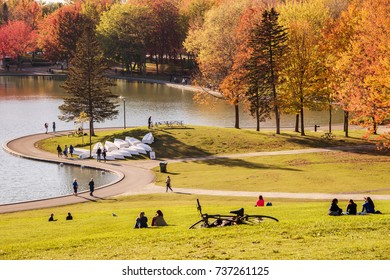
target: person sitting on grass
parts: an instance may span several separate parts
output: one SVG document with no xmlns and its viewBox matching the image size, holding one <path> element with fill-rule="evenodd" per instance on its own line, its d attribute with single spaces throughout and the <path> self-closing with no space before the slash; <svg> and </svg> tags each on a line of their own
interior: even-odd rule
<svg viewBox="0 0 390 280">
<path fill-rule="evenodd" d="M 256 203 L 255 207 L 260 207 L 264 206 L 264 200 L 261 194 L 259 197 L 259 198 Z"/>
<path fill-rule="evenodd" d="M 376 212 L 374 203 L 370 197 L 365 197 L 365 202 L 362 206 L 362 212 L 358 213 L 361 214 L 366 214 L 370 213 L 377 214 L 381 214 L 381 213 L 378 209 Z"/>
<path fill-rule="evenodd" d="M 148 223 L 148 221 L 147 217 L 146 217 L 144 212 L 140 212 L 139 216 L 136 220 L 136 223 L 134 228 L 147 228 L 148 226 L 147 221 Z"/>
<path fill-rule="evenodd" d="M 67 220 L 73 220 L 73 217 L 69 211 L 67 216 L 66 219 Z"/>
<path fill-rule="evenodd" d="M 161 210 L 157 210 L 156 213 L 156 214 L 152 219 L 152 224 L 150 225 L 155 226 L 166 226 L 168 225 L 164 219 L 163 214 Z"/>
<path fill-rule="evenodd" d="M 53 221 L 57 221 L 57 219 L 54 219 L 54 215 L 52 212 L 48 220 L 49 222 Z"/>
<path fill-rule="evenodd" d="M 346 210 L 346 214 L 349 215 L 356 215 L 357 213 L 357 204 L 351 199 L 350 199 Z"/>
<path fill-rule="evenodd" d="M 337 205 L 338 203 L 338 199 L 336 198 L 335 197 L 332 201 L 331 206 L 330 206 L 328 214 L 332 216 L 338 216 L 342 214 L 342 209 Z"/>
</svg>

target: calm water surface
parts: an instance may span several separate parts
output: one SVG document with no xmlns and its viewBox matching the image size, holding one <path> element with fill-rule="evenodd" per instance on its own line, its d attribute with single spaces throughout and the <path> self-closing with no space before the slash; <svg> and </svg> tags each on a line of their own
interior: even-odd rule
<svg viewBox="0 0 390 280">
<path fill-rule="evenodd" d="M 126 126 L 134 126 L 147 125 L 147 118 L 152 115 L 153 121 L 164 120 L 181 120 L 188 124 L 232 127 L 234 123 L 234 111 L 232 107 L 221 101 L 212 104 L 212 106 L 201 105 L 194 102 L 192 92 L 161 85 L 118 80 L 113 92 L 119 96 L 125 96 Z M 70 129 L 74 129 L 73 123 L 68 123 L 58 120 L 59 111 L 58 106 L 62 104 L 64 93 L 60 86 L 63 81 L 49 77 L 0 77 L 0 142 L 3 143 L 9 140 L 25 135 L 44 132 L 43 124 L 47 121 L 50 125 L 54 120 L 57 125 L 57 131 Z M 97 186 L 113 181 L 116 175 L 84 168 L 63 166 L 24 159 L 10 155 L 0 149 L 0 204 L 43 198 L 72 193 L 71 182 L 74 177 L 78 178 L 82 190 L 87 188 L 87 183 L 92 176 L 94 178 Z M 96 125 L 96 127 L 123 127 L 124 105 L 119 99 L 119 114 L 117 119 Z M 321 124 L 325 125 L 327 121 L 327 113 L 313 113 L 307 112 L 307 125 Z M 254 127 L 256 121 L 245 112 L 241 112 L 240 121 L 241 127 Z M 294 123 L 294 116 L 282 117 L 282 127 L 292 127 Z M 262 127 L 268 127 L 273 126 L 273 120 L 262 123 Z M 335 114 L 334 122 L 342 122 L 340 114 Z"/>
</svg>

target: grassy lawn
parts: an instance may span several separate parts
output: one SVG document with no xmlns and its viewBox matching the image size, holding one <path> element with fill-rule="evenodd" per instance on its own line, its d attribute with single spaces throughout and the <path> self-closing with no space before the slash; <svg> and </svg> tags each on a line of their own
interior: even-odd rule
<svg viewBox="0 0 390 280">
<path fill-rule="evenodd" d="M 311 201 L 280 199 L 272 200 L 273 207 L 254 208 L 256 198 L 199 196 L 205 213 L 224 213 L 244 207 L 247 213 L 270 215 L 278 218 L 280 223 L 269 221 L 257 226 L 244 225 L 209 229 L 188 230 L 189 226 L 199 219 L 195 203 L 198 196 L 185 194 L 168 193 L 119 197 L 75 205 L 0 215 L 0 259 L 147 259 L 169 259 L 192 260 L 225 259 L 314 260 L 318 259 L 355 260 L 388 260 L 390 256 L 390 201 L 375 201 L 377 209 L 385 214 L 332 217 L 326 214 L 331 201 Z M 390 157 L 388 153 L 375 151 L 362 153 L 337 152 L 256 157 L 242 157 L 238 159 L 222 159 L 203 161 L 191 161 L 168 164 L 168 171 L 172 178 L 173 187 L 258 191 L 319 192 L 355 192 L 371 190 L 376 193 L 389 193 L 389 187 L 385 185 L 389 180 L 388 169 Z M 152 146 L 158 158 L 182 159 L 192 157 L 250 152 L 271 151 L 349 145 L 361 145 L 362 131 L 353 131 L 350 138 L 344 138 L 341 132 L 336 132 L 336 140 L 322 142 L 320 133 L 309 133 L 305 138 L 293 133 L 285 132 L 277 136 L 271 132 L 190 126 L 182 128 L 153 130 L 156 141 Z M 133 229 L 136 217 L 140 211 L 144 211 L 150 221 L 157 209 L 163 210 L 168 227 L 141 229 Z M 88 147 L 89 138 L 73 137 L 62 136 L 48 139 L 39 143 L 39 147 L 54 153 L 57 145 L 72 144 L 79 147 Z M 149 131 L 145 128 L 110 131 L 98 131 L 93 143 L 128 136 L 140 138 Z M 157 184 L 163 184 L 166 174 L 157 173 Z M 54 213 L 58 221 L 48 223 L 49 213 Z M 65 221 L 66 212 L 72 212 L 74 221 Z M 339 206 L 346 209 L 346 201 L 340 201 Z M 360 210 L 363 201 L 356 201 Z"/>
<path fill-rule="evenodd" d="M 167 169 L 171 177 L 173 187 L 225 190 L 269 192 L 317 192 L 321 193 L 366 192 L 378 194 L 390 194 L 390 188 L 388 184 L 390 180 L 390 155 L 385 152 L 372 151 L 368 153 L 335 152 L 287 155 L 264 156 L 260 157 L 225 158 L 212 160 L 177 163 L 168 164 Z M 163 186 L 167 175 L 158 171 L 156 167 L 156 184 Z"/>
<path fill-rule="evenodd" d="M 0 259 L 162 259 L 274 259 L 279 260 L 283 259 L 308 260 L 312 259 L 385 260 L 390 259 L 390 223 L 389 214 L 331 217 L 326 214 L 330 202 L 301 202 L 285 200 L 275 200 L 272 207 L 257 208 L 253 207 L 255 200 L 246 198 L 214 197 L 200 197 L 204 212 L 211 213 L 226 213 L 244 206 L 247 213 L 271 215 L 280 219 L 279 223 L 271 221 L 255 226 L 244 225 L 219 228 L 188 230 L 189 226 L 199 219 L 195 205 L 196 197 L 191 195 L 161 194 L 123 197 L 97 202 L 92 202 L 62 207 L 1 215 L 0 224 L 2 237 L 0 241 Z M 135 219 L 140 211 L 144 211 L 150 220 L 157 209 L 161 209 L 169 226 L 157 228 L 133 229 Z M 390 201 L 376 201 L 377 208 L 384 213 L 390 213 Z M 48 223 L 49 213 L 54 213 L 58 221 Z M 66 212 L 72 212 L 74 221 L 65 221 Z M 339 205 L 344 209 L 347 202 L 341 201 Z M 359 209 L 362 201 L 358 201 Z M 112 216 L 113 211 L 118 217 Z"/>
<path fill-rule="evenodd" d="M 321 139 L 322 132 L 308 132 L 304 138 L 297 133 L 287 132 L 277 135 L 269 131 L 265 131 L 257 132 L 253 130 L 242 130 L 230 128 L 191 126 L 168 128 L 162 126 L 152 130 L 155 140 L 152 146 L 158 158 L 168 158 L 172 159 L 177 158 L 199 157 L 215 155 L 254 152 L 312 148 L 319 148 L 335 146 L 356 145 L 366 144 L 361 138 L 365 132 L 361 131 L 350 131 L 350 138 L 345 138 L 340 130 L 333 133 L 337 135 L 335 140 L 325 141 Z M 116 138 L 124 139 L 127 135 L 140 139 L 150 131 L 145 127 L 125 129 L 96 131 L 96 136 L 92 137 L 92 145 L 98 142 L 112 141 Z M 89 136 L 79 137 L 75 137 L 59 136 L 42 141 L 37 144 L 39 148 L 55 153 L 58 143 L 62 146 L 72 144 L 76 147 L 89 149 Z"/>
</svg>

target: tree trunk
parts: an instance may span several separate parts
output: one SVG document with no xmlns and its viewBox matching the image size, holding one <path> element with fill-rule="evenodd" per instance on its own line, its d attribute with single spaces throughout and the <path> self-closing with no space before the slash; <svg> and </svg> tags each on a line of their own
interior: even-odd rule
<svg viewBox="0 0 390 280">
<path fill-rule="evenodd" d="M 260 131 L 260 118 L 259 109 L 256 109 L 256 131 Z"/>
<path fill-rule="evenodd" d="M 332 131 L 332 106 L 333 105 L 329 104 L 329 133 L 333 132 Z"/>
<path fill-rule="evenodd" d="M 377 133 L 378 123 L 376 122 L 374 116 L 373 118 L 373 134 L 376 135 L 377 135 Z"/>
<path fill-rule="evenodd" d="M 344 127 L 345 137 L 349 137 L 348 132 L 349 134 L 349 113 L 348 111 L 344 111 Z"/>
<path fill-rule="evenodd" d="M 295 123 L 295 128 L 294 132 L 299 132 L 299 118 L 300 120 L 299 114 L 296 114 Z"/>
<path fill-rule="evenodd" d="M 238 102 L 235 102 L 234 106 L 235 108 L 235 128 L 239 129 L 240 128 L 239 125 L 239 109 Z"/>
<path fill-rule="evenodd" d="M 302 96 L 300 100 L 301 104 L 300 112 L 301 132 L 301 136 L 305 136 L 304 125 L 304 112 L 303 103 L 303 99 Z"/>
</svg>

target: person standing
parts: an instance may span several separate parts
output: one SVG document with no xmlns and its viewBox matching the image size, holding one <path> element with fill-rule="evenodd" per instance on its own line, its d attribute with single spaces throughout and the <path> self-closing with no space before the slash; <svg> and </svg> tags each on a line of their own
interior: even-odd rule
<svg viewBox="0 0 390 280">
<path fill-rule="evenodd" d="M 44 124 L 45 130 L 46 135 L 48 132 L 48 123 L 46 123 Z"/>
<path fill-rule="evenodd" d="M 97 161 L 100 162 L 101 160 L 102 148 L 101 150 L 100 145 L 97 150 Z"/>
<path fill-rule="evenodd" d="M 167 176 L 166 183 L 166 192 L 168 192 L 168 189 L 172 191 L 173 192 L 172 188 L 171 187 L 171 181 L 170 176 Z"/>
<path fill-rule="evenodd" d="M 69 146 L 69 152 L 71 156 L 72 158 L 73 156 L 74 148 L 72 144 Z"/>
<path fill-rule="evenodd" d="M 74 195 L 77 196 L 78 185 L 77 178 L 74 178 L 72 185 L 73 185 Z"/>
<path fill-rule="evenodd" d="M 66 144 L 65 146 L 63 154 L 66 156 L 64 157 L 68 157 L 68 148 Z"/>
<path fill-rule="evenodd" d="M 52 125 L 53 133 L 57 132 L 56 131 L 56 124 L 54 121 Z"/>
<path fill-rule="evenodd" d="M 62 149 L 60 145 L 58 143 L 57 149 L 58 157 L 62 157 Z"/>
<path fill-rule="evenodd" d="M 93 196 L 94 188 L 94 182 L 93 178 L 91 178 L 89 183 L 90 195 L 91 196 Z"/>
<path fill-rule="evenodd" d="M 102 154 L 104 162 L 106 162 L 107 151 L 106 148 L 103 148 Z"/>
<path fill-rule="evenodd" d="M 152 126 L 152 118 L 153 117 L 149 116 L 148 121 L 148 128 L 149 130 Z"/>
</svg>

